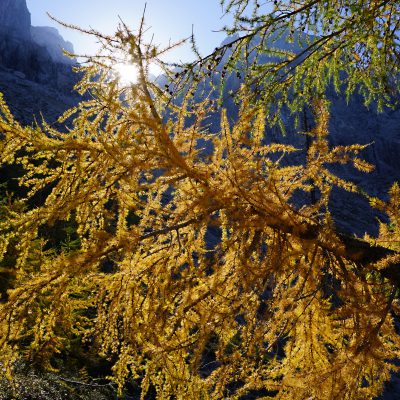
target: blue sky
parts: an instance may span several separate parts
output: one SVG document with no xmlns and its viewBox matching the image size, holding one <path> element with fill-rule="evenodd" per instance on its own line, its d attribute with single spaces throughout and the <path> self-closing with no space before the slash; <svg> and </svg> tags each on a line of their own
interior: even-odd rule
<svg viewBox="0 0 400 400">
<path fill-rule="evenodd" d="M 113 33 L 119 22 L 118 15 L 133 29 L 137 28 L 146 2 L 147 3 L 146 14 L 147 25 L 154 37 L 156 43 L 167 44 L 169 40 L 175 41 L 185 37 L 190 36 L 193 24 L 198 46 L 200 47 L 201 52 L 205 54 L 213 50 L 224 38 L 225 34 L 211 32 L 219 29 L 224 25 L 229 23 L 229 19 L 222 17 L 222 11 L 218 0 L 55 0 L 27 0 L 27 4 L 31 13 L 32 25 L 37 26 L 55 26 L 66 40 L 71 41 L 74 45 L 75 51 L 79 54 L 86 53 L 90 54 L 96 52 L 96 46 L 93 38 L 61 27 L 55 22 L 49 19 L 46 12 L 63 21 L 86 28 L 91 27 L 102 32 L 109 34 Z M 193 57 L 190 52 L 189 45 L 174 52 L 171 56 L 174 60 L 187 61 Z"/>
</svg>

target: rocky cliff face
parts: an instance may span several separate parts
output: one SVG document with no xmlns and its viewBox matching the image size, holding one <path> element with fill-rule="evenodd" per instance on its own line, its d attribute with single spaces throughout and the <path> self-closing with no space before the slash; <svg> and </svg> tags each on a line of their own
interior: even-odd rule
<svg viewBox="0 0 400 400">
<path fill-rule="evenodd" d="M 35 120 L 40 124 L 43 116 L 47 123 L 53 124 L 64 111 L 74 106 L 81 100 L 80 96 L 71 90 L 65 92 L 53 86 L 46 85 L 27 79 L 24 75 L 19 72 L 0 66 L 0 90 L 3 94 L 6 102 L 15 118 L 20 122 L 24 124 L 32 124 Z"/>
<path fill-rule="evenodd" d="M 73 87 L 79 78 L 72 70 L 75 61 L 63 56 L 62 48 L 73 53 L 73 45 L 63 39 L 56 29 L 48 27 L 32 27 L 30 14 L 27 8 L 25 0 L 0 0 L 0 90 L 4 95 L 5 99 L 18 120 L 24 123 L 31 123 L 36 117 L 39 121 L 42 115 L 51 123 L 68 108 L 76 104 L 79 100 L 78 96 L 73 93 Z"/>
<path fill-rule="evenodd" d="M 26 4 L 26 0 L 0 0 L 0 33 L 6 33 L 10 36 L 15 37 L 22 39 L 29 40 L 30 38 L 31 17 Z"/>
<path fill-rule="evenodd" d="M 55 61 L 51 56 L 46 48 L 37 44 L 30 40 L 25 40 L 9 35 L 5 34 L 0 36 L 0 65 L 14 71 L 19 71 L 23 76 L 32 81 L 65 90 L 71 89 L 76 80 L 76 76 L 72 72 L 71 63 L 67 64 L 64 62 Z"/>
<path fill-rule="evenodd" d="M 30 14 L 27 8 L 25 0 L 0 0 L 0 65 L 10 70 L 19 72 L 22 76 L 31 81 L 43 84 L 69 92 L 78 79 L 72 72 L 72 65 L 74 61 L 69 59 L 63 55 L 62 50 L 64 48 L 69 51 L 73 52 L 72 44 L 64 41 L 56 29 L 47 27 L 31 27 L 31 21 Z"/>
<path fill-rule="evenodd" d="M 52 27 L 43 26 L 39 27 L 32 26 L 30 29 L 31 35 L 33 41 L 40 46 L 45 48 L 49 54 L 52 60 L 57 63 L 70 64 L 74 64 L 76 61 L 68 57 L 63 54 L 63 49 L 73 54 L 74 50 L 72 43 L 64 40 L 62 36 L 59 34 L 58 30 Z"/>
</svg>

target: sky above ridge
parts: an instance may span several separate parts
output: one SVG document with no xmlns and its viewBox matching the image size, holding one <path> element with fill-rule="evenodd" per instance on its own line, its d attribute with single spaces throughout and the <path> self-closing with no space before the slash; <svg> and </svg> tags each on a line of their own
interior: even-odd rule
<svg viewBox="0 0 400 400">
<path fill-rule="evenodd" d="M 154 42 L 164 45 L 190 36 L 193 28 L 198 46 L 204 55 L 213 50 L 224 38 L 226 34 L 213 32 L 219 30 L 231 20 L 224 16 L 218 0 L 79 0 L 27 0 L 27 5 L 30 12 L 33 26 L 55 26 L 64 38 L 73 43 L 76 54 L 94 54 L 97 49 L 94 38 L 63 27 L 50 19 L 46 14 L 47 11 L 56 18 L 67 23 L 77 25 L 85 29 L 92 28 L 107 34 L 112 34 L 118 25 L 120 16 L 127 25 L 134 30 L 138 27 L 146 4 L 145 20 L 150 33 L 154 35 Z M 169 61 L 188 61 L 194 58 L 189 45 L 184 45 L 169 56 Z"/>
</svg>

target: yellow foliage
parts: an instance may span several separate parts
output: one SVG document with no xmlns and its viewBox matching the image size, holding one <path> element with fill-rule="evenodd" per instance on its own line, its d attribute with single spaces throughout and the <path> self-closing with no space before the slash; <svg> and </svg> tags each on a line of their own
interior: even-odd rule
<svg viewBox="0 0 400 400">
<path fill-rule="evenodd" d="M 10 205 L 6 217 L 0 221 L 1 256 L 14 249 L 18 257 L 15 264 L 16 279 L 0 306 L 0 361 L 9 376 L 15 359 L 22 356 L 47 362 L 73 338 L 90 339 L 99 353 L 114 360 L 113 378 L 121 390 L 128 379 L 140 379 L 143 399 L 151 384 L 156 389 L 157 398 L 198 399 L 238 398 L 252 390 L 267 389 L 279 399 L 366 399 L 378 395 L 395 366 L 390 362 L 398 357 L 400 342 L 394 326 L 396 286 L 388 279 L 369 279 L 366 273 L 380 269 L 373 263 L 357 263 L 335 231 L 327 206 L 332 185 L 356 192 L 356 186 L 337 177 L 328 168 L 334 163 L 352 163 L 363 171 L 371 167 L 358 157 L 363 145 L 331 147 L 328 142 L 328 106 L 322 99 L 314 102 L 316 125 L 308 134 L 313 138 L 305 164 L 291 162 L 287 155 L 297 151 L 293 146 L 265 142 L 265 112 L 248 101 L 252 93 L 243 86 L 240 97 L 241 110 L 233 125 L 222 109 L 220 133 L 211 135 L 205 127 L 208 99 L 197 105 L 187 97 L 165 120 L 161 117 L 169 101 L 148 82 L 146 72 L 153 57 L 144 58 L 140 40 L 131 35 L 129 44 L 142 73 L 138 84 L 122 89 L 94 64 L 87 68 L 80 87 L 94 93 L 93 99 L 85 101 L 64 115 L 74 119 L 67 135 L 48 126 L 24 127 L 14 120 L 2 100 L 1 111 L 0 163 L 19 163 L 25 170 L 18 183 L 29 190 L 23 208 Z M 80 245 L 74 251 L 40 252 L 40 263 L 32 257 L 43 229 L 68 219 L 76 221 Z M 321 198 L 298 209 L 293 200 L 295 193 L 318 190 Z M 397 225 L 398 189 L 394 186 L 389 210 Z M 45 188 L 49 191 L 44 201 L 33 208 L 28 201 Z M 211 155 L 205 155 L 198 145 L 204 137 L 214 149 Z M 103 271 L 104 260 L 112 260 L 112 271 Z M 95 307 L 95 317 L 87 312 Z M 394 240 L 399 238 L 396 224 Z"/>
</svg>

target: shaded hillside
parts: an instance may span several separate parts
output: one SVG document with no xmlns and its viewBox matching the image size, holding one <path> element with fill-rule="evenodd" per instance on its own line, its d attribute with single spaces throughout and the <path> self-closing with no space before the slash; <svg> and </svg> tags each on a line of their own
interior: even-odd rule
<svg viewBox="0 0 400 400">
<path fill-rule="evenodd" d="M 67 109 L 76 105 L 79 101 L 80 97 L 72 92 L 64 92 L 54 87 L 41 84 L 25 78 L 17 71 L 0 66 L 0 87 L 6 101 L 16 119 L 24 124 L 31 124 L 36 118 L 39 123 L 42 115 L 48 123 L 52 123 Z"/>
<path fill-rule="evenodd" d="M 32 27 L 30 15 L 25 0 L 0 0 L 0 89 L 15 116 L 23 123 L 31 123 L 36 115 L 39 119 L 41 114 L 52 123 L 64 110 L 78 103 L 78 96 L 73 93 L 73 87 L 79 79 L 78 75 L 73 72 L 73 67 L 76 62 L 63 55 L 63 48 L 73 53 L 73 47 L 71 43 L 64 41 L 56 29 L 47 27 Z"/>
</svg>

